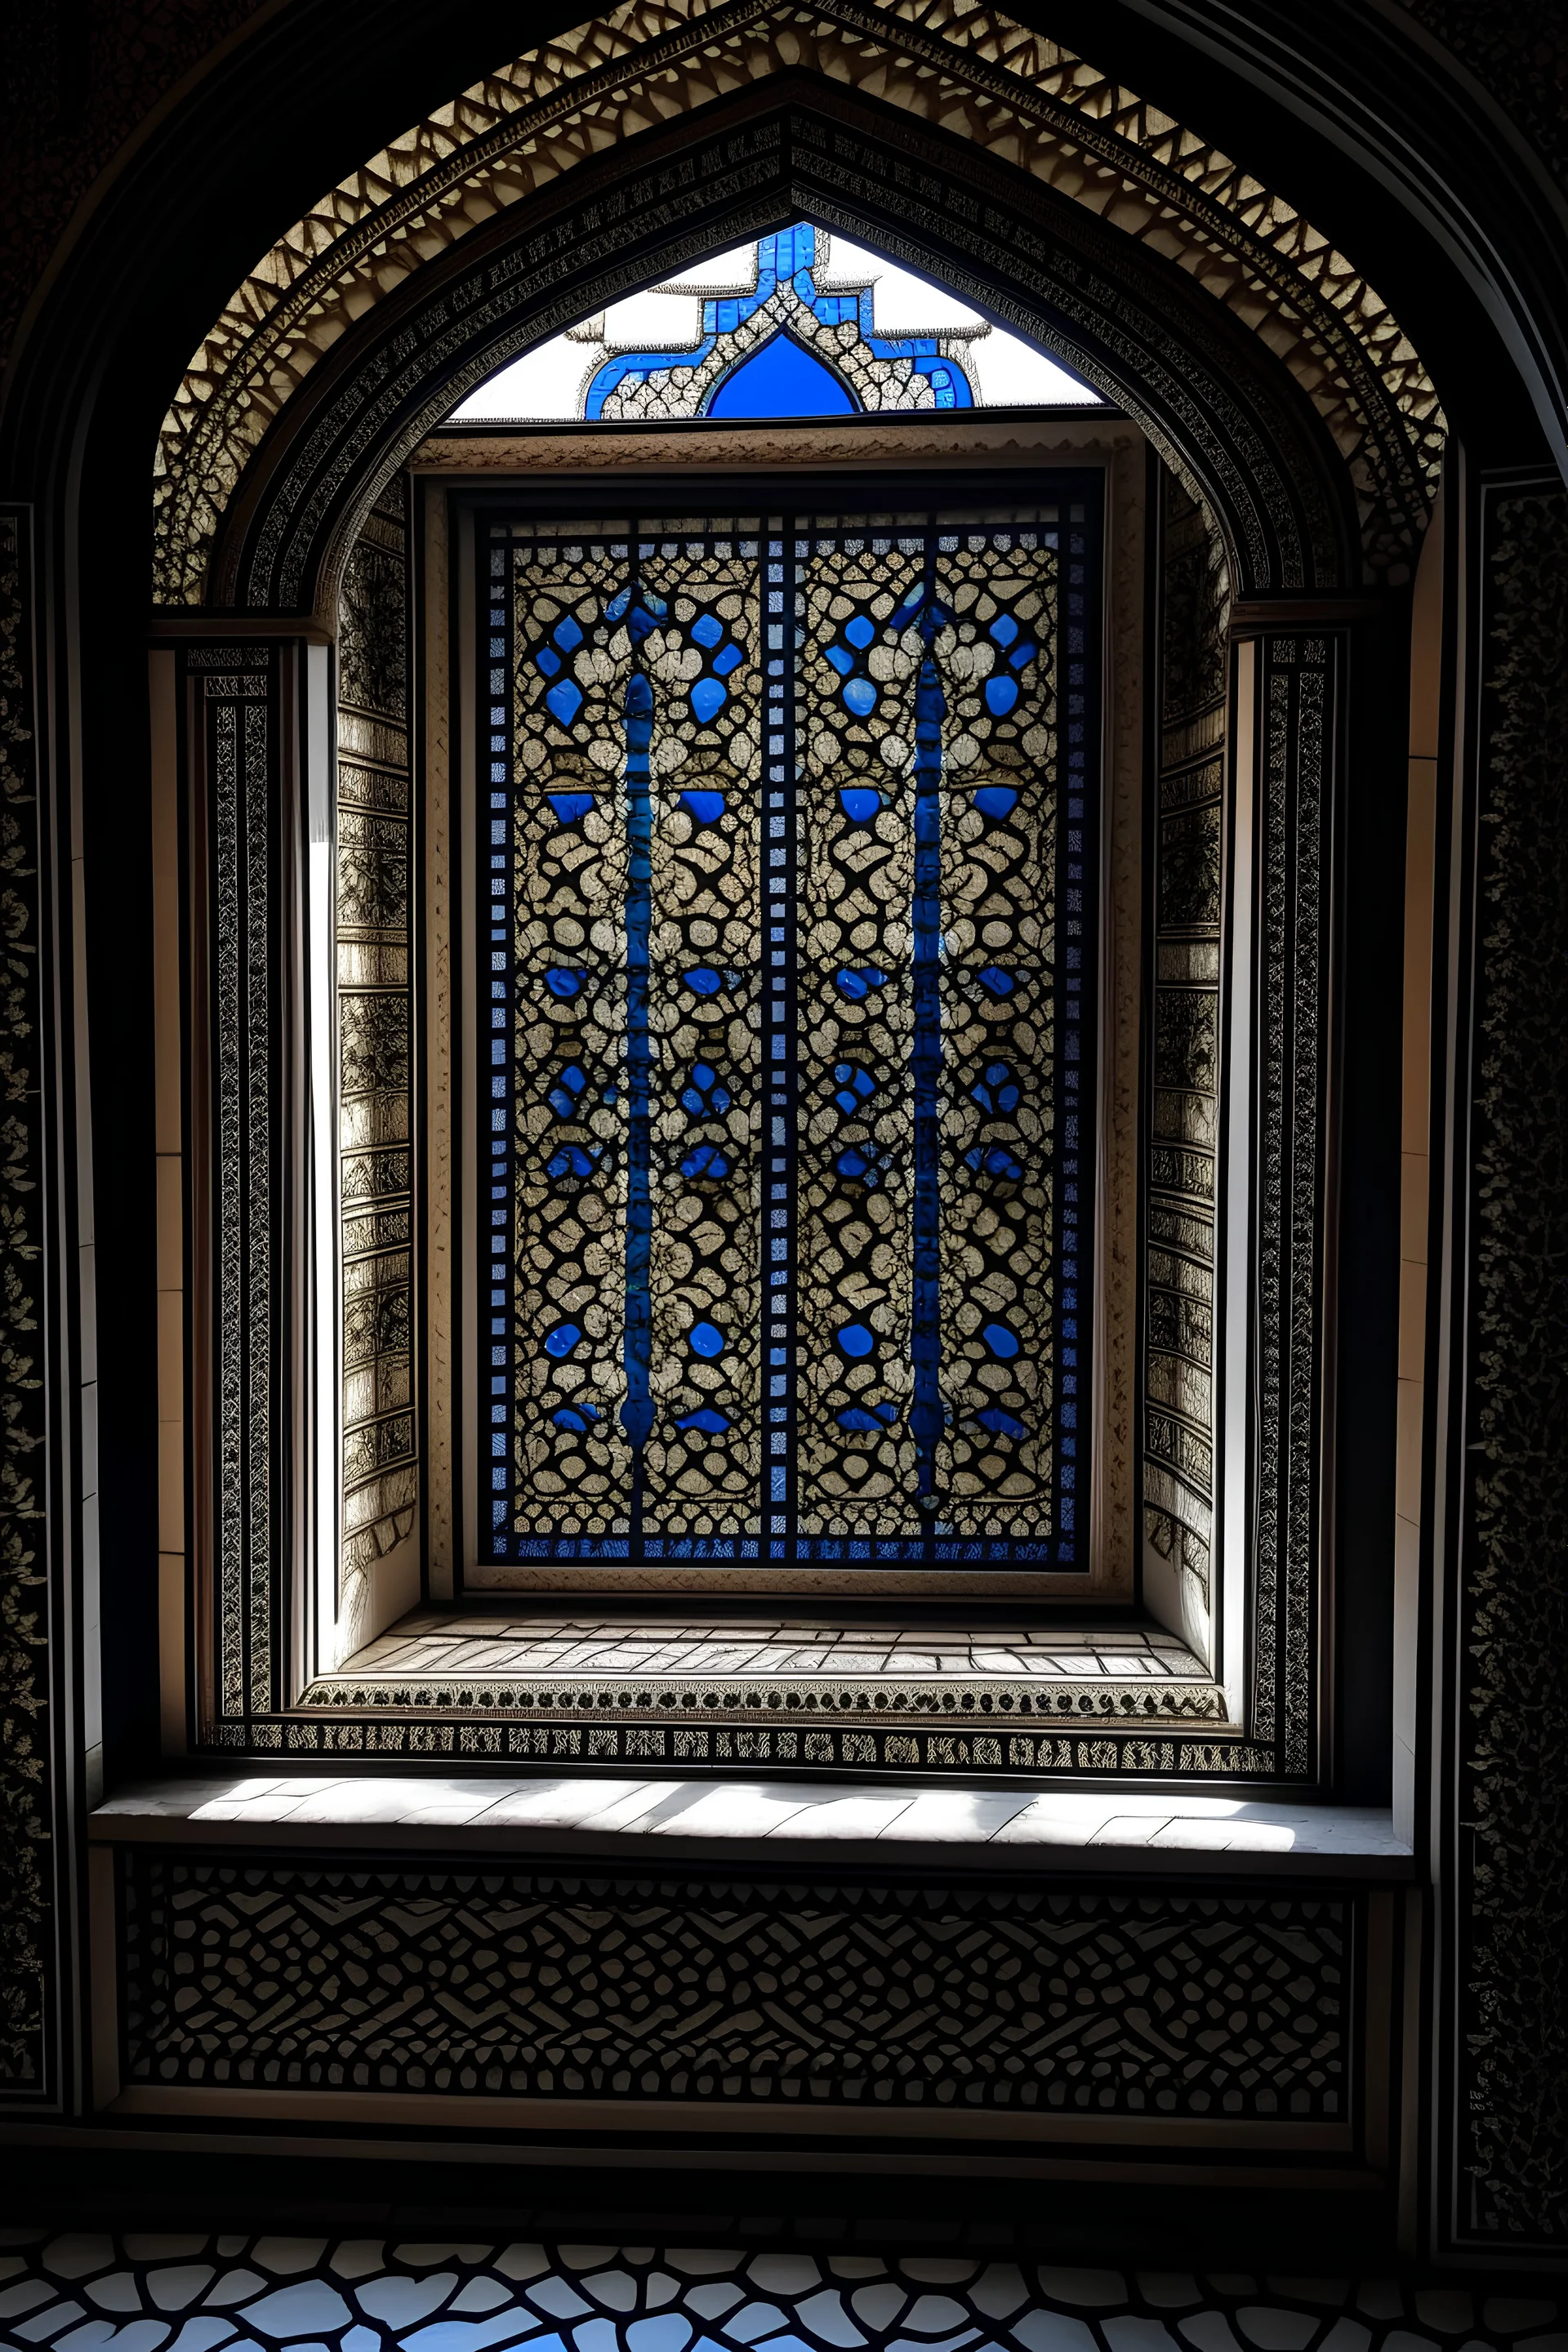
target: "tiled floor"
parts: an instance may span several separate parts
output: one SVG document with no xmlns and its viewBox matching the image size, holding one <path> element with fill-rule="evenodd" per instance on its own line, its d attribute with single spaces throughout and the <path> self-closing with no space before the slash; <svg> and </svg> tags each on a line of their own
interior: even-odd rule
<svg viewBox="0 0 1568 2352">
<path fill-rule="evenodd" d="M 461 1677 L 464 1681 L 545 1675 L 608 1677 L 862 1679 L 884 1676 L 1063 1680 L 1205 1680 L 1205 1668 L 1175 1636 L 1158 1629 L 1095 1630 L 1005 1627 L 833 1627 L 807 1619 L 648 1622 L 635 1617 L 555 1617 L 495 1612 L 469 1615 L 425 1609 L 405 1618 L 345 1663 L 339 1674 L 362 1678 Z"/>
</svg>

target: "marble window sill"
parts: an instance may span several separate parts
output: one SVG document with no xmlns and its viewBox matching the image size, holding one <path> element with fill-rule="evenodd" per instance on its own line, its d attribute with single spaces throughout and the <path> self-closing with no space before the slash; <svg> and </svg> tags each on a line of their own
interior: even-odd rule
<svg viewBox="0 0 1568 2352">
<path fill-rule="evenodd" d="M 1150 1790 L 937 1790 L 856 1783 L 601 1777 L 589 1773 L 488 1777 L 254 1770 L 165 1778 L 120 1791 L 90 1815 L 89 1836 L 100 1844 L 153 1843 L 207 1847 L 363 1849 L 422 1854 L 636 1860 L 651 1866 L 696 1862 L 713 1868 L 744 1861 L 797 1867 L 807 1857 L 888 1868 L 932 1864 L 994 1874 L 1070 1869 L 1155 1874 L 1258 1874 L 1398 1882 L 1414 1876 L 1414 1857 L 1385 1811 L 1319 1803 Z"/>
</svg>

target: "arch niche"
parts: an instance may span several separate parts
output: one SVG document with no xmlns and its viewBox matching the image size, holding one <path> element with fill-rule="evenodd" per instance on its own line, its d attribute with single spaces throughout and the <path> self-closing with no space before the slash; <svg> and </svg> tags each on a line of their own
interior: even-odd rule
<svg viewBox="0 0 1568 2352">
<path fill-rule="evenodd" d="M 1376 291 L 1307 221 L 1208 144 L 1058 46 L 989 10 L 932 5 L 909 12 L 839 3 L 830 7 L 630 7 L 527 54 L 462 93 L 335 188 L 257 265 L 194 356 L 160 435 L 155 488 L 155 596 L 161 604 L 331 614 L 335 566 L 379 486 L 458 399 L 507 360 L 651 279 L 795 216 L 811 216 L 942 278 L 1005 323 L 1041 340 L 1129 409 L 1226 531 L 1237 595 L 1339 591 L 1409 566 L 1430 506 L 1445 428 L 1430 378 Z"/>
<path fill-rule="evenodd" d="M 945 4 L 703 6 L 625 8 L 507 64 L 437 110 L 328 194 L 251 271 L 195 354 L 161 431 L 154 484 L 154 596 L 208 715 L 201 778 L 231 907 L 216 917 L 208 1055 L 219 1141 L 194 1194 L 213 1203 L 195 1246 L 219 1306 L 205 1338 L 210 1427 L 194 1414 L 192 1442 L 211 1462 L 210 1652 L 196 1663 L 202 1736 L 236 1747 L 330 1743 L 287 1651 L 286 1554 L 310 1516 L 309 1412 L 279 1401 L 275 1360 L 301 1256 L 319 1249 L 279 1173 L 302 1148 L 291 1124 L 311 1045 L 286 950 L 325 788 L 288 716 L 376 567 L 353 572 L 357 549 L 393 548 L 395 478 L 452 406 L 506 362 L 628 293 L 746 239 L 805 217 L 942 280 L 1005 325 L 1045 345 L 1133 416 L 1180 486 L 1183 524 L 1170 543 L 1162 762 L 1222 755 L 1232 674 L 1226 628 L 1247 639 L 1235 676 L 1254 730 L 1239 740 L 1226 856 L 1258 876 L 1246 1097 L 1257 1124 L 1253 1257 L 1233 1269 L 1247 1297 L 1238 1328 L 1257 1410 L 1228 1434 L 1255 1465 L 1232 1536 L 1253 1564 L 1257 1612 L 1243 1623 L 1236 1578 L 1222 1612 L 1207 1584 L 1220 1511 L 1215 1339 L 1184 1433 L 1148 1442 L 1142 1489 L 1193 1590 L 1192 1629 L 1241 1736 L 1218 1748 L 1206 1729 L 1110 1726 L 1099 1743 L 1042 1740 L 1010 1764 L 1310 1779 L 1320 1766 L 1319 1633 L 1331 1445 L 1324 1427 L 1331 1256 L 1332 997 L 1342 960 L 1330 880 L 1344 801 L 1343 715 L 1352 637 L 1414 572 L 1441 460 L 1445 422 L 1421 360 L 1352 260 L 1226 157 L 1081 59 L 992 10 Z M 1154 1057 L 1144 1175 L 1172 1160 L 1160 1089 L 1196 1122 L 1213 1244 L 1217 1138 L 1218 915 L 1203 1008 L 1150 988 Z M 408 1538 L 418 1476 L 386 1517 L 389 1544 Z M 245 1345 L 220 1311 L 248 1301 Z M 1163 1430 L 1152 1374 L 1143 1419 Z"/>
</svg>

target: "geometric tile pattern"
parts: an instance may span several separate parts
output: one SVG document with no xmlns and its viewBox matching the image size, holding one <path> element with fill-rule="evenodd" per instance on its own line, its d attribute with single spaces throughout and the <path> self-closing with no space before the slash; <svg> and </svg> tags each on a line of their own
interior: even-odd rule
<svg viewBox="0 0 1568 2352">
<path fill-rule="evenodd" d="M 0 1134 L 0 1678 L 5 1729 L 0 1744 L 0 1882 L 6 1889 L 0 1944 L 0 2095 L 20 2102 L 52 2093 L 53 2045 L 47 1985 L 58 1840 L 52 1835 L 50 1612 L 43 1581 L 50 1548 L 44 1527 L 49 1388 L 43 1378 L 49 1279 L 44 1244 L 46 1093 L 41 1075 L 47 1030 L 40 1017 L 38 738 L 34 675 L 33 552 L 30 509 L 0 508 L 0 925 L 6 946 L 0 975 L 0 1088 L 5 1106 Z"/>
<path fill-rule="evenodd" d="M 584 1711 L 644 1725 L 740 1717 L 750 1725 L 850 1720 L 915 1726 L 922 1722 L 1123 1720 L 1221 1725 L 1226 1719 L 1225 1696 L 1178 1640 L 1157 1630 L 1089 1633 L 1050 1627 L 979 1631 L 958 1627 L 849 1627 L 762 1621 L 631 1622 L 516 1618 L 430 1611 L 414 1616 L 306 1688 L 303 1706 L 410 1719 L 419 1711 L 542 1724 L 579 1722 Z"/>
<path fill-rule="evenodd" d="M 1475 1091 L 1465 1247 L 1474 1269 L 1467 1313 L 1468 1384 L 1447 1459 L 1463 1461 L 1465 1511 L 1450 1653 L 1456 1675 L 1454 1822 L 1465 1865 L 1449 1892 L 1447 1956 L 1458 2003 L 1452 2119 L 1455 2240 L 1497 2257 L 1568 2249 L 1568 2024 L 1559 1958 L 1568 1935 L 1568 1498 L 1562 1330 L 1568 1306 L 1568 1167 L 1563 1150 L 1568 1056 L 1563 975 L 1568 970 L 1568 802 L 1561 749 L 1568 724 L 1568 678 L 1560 653 L 1568 624 L 1568 504 L 1555 479 L 1489 488 L 1484 504 L 1483 611 L 1476 627 L 1486 650 L 1475 807 L 1464 820 L 1475 854 L 1472 1033 L 1455 1050 L 1472 1053 Z"/>
<path fill-rule="evenodd" d="M 1223 541 L 1211 516 L 1162 468 L 1160 758 L 1152 812 L 1152 1045 L 1147 1110 L 1142 1431 L 1143 1541 L 1157 1557 L 1150 1568 L 1174 1585 L 1183 1632 L 1202 1654 L 1211 1653 L 1216 1393 L 1215 1328 L 1224 748 L 1227 705 L 1229 583 Z"/>
<path fill-rule="evenodd" d="M 123 1886 L 124 2071 L 127 2083 L 577 2100 L 866 2107 L 878 2114 L 994 2111 L 1010 2116 L 1121 2115 L 1221 2120 L 1344 2121 L 1350 2105 L 1346 1978 L 1353 1920 L 1344 1899 L 1045 1890 L 966 1890 L 685 1881 L 220 1859 L 128 1849 Z"/>
<path fill-rule="evenodd" d="M 1444 2352 L 1444 2347 L 1563 2352 L 1562 2305 L 1547 2296 L 1457 2284 L 1192 2274 L 856 2252 L 503 2242 L 455 2243 L 253 2234 L 55 2234 L 14 2228 L 0 2231 L 0 2345 L 23 2352 L 48 2344 L 84 2352 L 243 2352 L 292 2343 L 334 2352 L 488 2352 L 528 2346 L 547 2352 Z"/>
<path fill-rule="evenodd" d="M 961 1675 L 963 1678 L 1191 1680 L 1202 1671 L 1180 1640 L 1158 1627 L 1072 1627 L 1047 1622 L 976 1627 L 958 1622 L 856 1625 L 795 1618 L 727 1617 L 722 1612 L 690 1617 L 553 1617 L 528 1611 L 508 1612 L 492 1606 L 484 1612 L 423 1609 L 397 1623 L 346 1662 L 344 1671 L 362 1676 L 514 1677 L 521 1675 L 668 1675 L 870 1677 Z"/>
<path fill-rule="evenodd" d="M 1288 357 L 1361 488 L 1372 560 L 1406 555 L 1424 521 L 1445 426 L 1428 375 L 1392 313 L 1347 257 L 1243 168 L 1103 72 L 994 9 L 916 0 L 896 10 L 841 0 L 805 8 L 763 0 L 716 11 L 703 0 L 637 0 L 494 69 L 433 121 L 416 124 L 324 195 L 237 289 L 194 355 L 161 432 L 155 470 L 156 594 L 161 602 L 200 603 L 210 544 L 227 500 L 209 486 L 235 483 L 281 406 L 380 289 L 377 270 L 403 271 L 563 182 L 648 120 L 698 113 L 725 92 L 789 72 L 828 88 L 865 90 L 913 121 L 934 119 L 975 158 L 994 152 L 1070 203 L 1110 212 L 1131 246 L 1145 242 Z"/>
<path fill-rule="evenodd" d="M 342 1604 L 351 1626 L 365 1604 L 364 1582 L 375 1562 L 412 1531 L 418 1496 L 417 1429 L 413 1384 L 413 1086 L 412 791 L 408 750 L 406 569 L 400 481 L 365 520 L 345 571 L 339 599 L 335 938 L 342 1291 Z"/>
</svg>

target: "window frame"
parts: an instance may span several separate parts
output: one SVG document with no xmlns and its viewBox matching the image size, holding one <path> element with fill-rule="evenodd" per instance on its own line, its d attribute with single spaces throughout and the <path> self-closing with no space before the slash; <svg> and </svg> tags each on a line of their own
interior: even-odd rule
<svg viewBox="0 0 1568 2352">
<path fill-rule="evenodd" d="M 804 1593 L 895 1609 L 899 1601 L 1015 1600 L 1021 1605 L 1069 1600 L 1124 1612 L 1131 1600 L 1131 1576 L 1119 1580 L 1095 1560 L 1083 1570 L 981 1571 L 924 1566 L 901 1571 L 833 1568 L 817 1561 L 775 1570 L 763 1558 L 753 1567 L 705 1565 L 676 1581 L 653 1564 L 526 1570 L 476 1562 L 479 1517 L 478 1439 L 486 1418 L 478 1391 L 478 1345 L 482 1325 L 475 1167 L 459 1195 L 475 1236 L 464 1242 L 464 1328 L 476 1336 L 465 1350 L 454 1456 L 460 1469 L 465 1543 L 454 1599 L 499 1606 L 509 1593 L 549 1592 L 581 1602 L 594 1593 L 614 1601 L 682 1592 L 700 1607 L 700 1594 L 784 1599 Z M 1103 560 L 1109 501 L 1108 468 L 1094 465 L 1031 474 L 1028 489 L 1007 475 L 985 475 L 978 482 L 949 469 L 879 482 L 874 506 L 910 511 L 964 502 L 982 506 L 1093 499 L 1102 511 L 1091 526 L 1099 537 L 1096 633 L 1091 662 L 1100 721 L 1093 751 L 1100 793 L 1106 729 L 1101 655 L 1109 592 Z M 626 488 L 552 494 L 519 480 L 508 495 L 460 500 L 461 535 L 477 563 L 491 526 L 625 512 Z M 468 924 L 477 905 L 478 871 L 465 862 L 449 953 L 464 991 L 462 1093 L 465 1108 L 451 1144 L 455 1165 L 476 1151 L 480 1104 L 479 966 Z M 792 482 L 760 468 L 716 481 L 713 513 L 838 509 L 853 515 L 859 502 L 842 481 L 810 475 Z M 464 860 L 476 854 L 479 759 L 464 758 L 458 798 L 458 831 Z M 1100 1047 L 1104 982 L 1097 936 L 1092 971 L 1096 1149 L 1109 1059 Z M 638 483 L 634 502 L 653 527 L 662 506 L 674 515 L 693 513 L 693 483 L 654 484 L 652 499 Z M 457 661 L 469 675 L 468 696 L 479 700 L 477 641 L 460 631 Z M 1104 1255 L 1099 1200 L 1089 1251 L 1098 1304 Z M 1089 1401 L 1096 1423 L 1101 1419 L 1105 1382 L 1091 1348 Z M 1104 909 L 1110 844 L 1098 841 L 1097 899 Z M 1091 1454 L 1091 1476 L 1098 1488 L 1099 1466 Z M 475 572 L 466 593 L 479 594 Z"/>
</svg>

